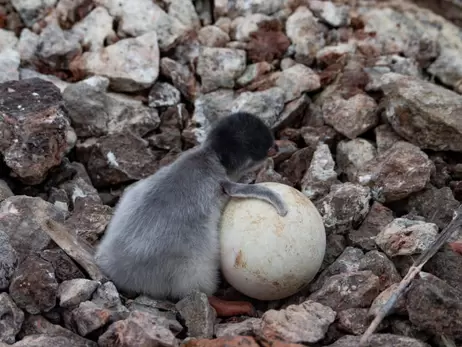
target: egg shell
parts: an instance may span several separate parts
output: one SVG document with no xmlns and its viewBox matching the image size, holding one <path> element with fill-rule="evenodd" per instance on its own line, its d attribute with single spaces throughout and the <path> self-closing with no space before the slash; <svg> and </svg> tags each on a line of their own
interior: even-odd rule
<svg viewBox="0 0 462 347">
<path fill-rule="evenodd" d="M 263 300 L 275 300 L 285 298 L 296 293 L 313 279 L 320 268 L 324 257 L 326 246 L 326 237 L 324 225 L 320 214 L 312 202 L 298 190 L 287 185 L 272 182 L 258 183 L 267 187 L 280 194 L 288 209 L 288 214 L 283 217 L 279 215 L 274 207 L 265 201 L 254 198 L 232 198 L 225 207 L 220 224 L 221 266 L 223 274 L 229 284 L 242 293 L 252 298 Z"/>
</svg>

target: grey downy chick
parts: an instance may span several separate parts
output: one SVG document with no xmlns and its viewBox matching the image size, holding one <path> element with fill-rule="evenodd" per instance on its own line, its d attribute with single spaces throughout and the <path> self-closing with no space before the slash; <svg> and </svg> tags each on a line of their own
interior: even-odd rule
<svg viewBox="0 0 462 347">
<path fill-rule="evenodd" d="M 157 299 L 180 299 L 196 289 L 211 296 L 217 289 L 219 280 L 220 254 L 218 227 L 223 208 L 230 197 L 250 197 L 264 200 L 274 206 L 280 215 L 287 215 L 286 206 L 278 194 L 262 186 L 236 183 L 230 179 L 237 180 L 246 173 L 263 164 L 266 158 L 277 150 L 271 131 L 258 117 L 247 113 L 235 113 L 216 121 L 203 144 L 185 152 L 171 164 L 160 169 L 153 175 L 137 182 L 125 191 L 115 209 L 114 213 L 95 255 L 95 259 L 102 272 L 111 279 L 118 288 L 129 293 L 145 294 Z"/>
</svg>

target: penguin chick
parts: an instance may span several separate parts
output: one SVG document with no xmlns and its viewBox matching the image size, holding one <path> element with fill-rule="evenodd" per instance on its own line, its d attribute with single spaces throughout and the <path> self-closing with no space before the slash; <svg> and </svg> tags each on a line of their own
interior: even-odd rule
<svg viewBox="0 0 462 347">
<path fill-rule="evenodd" d="M 102 272 L 111 279 L 118 288 L 128 293 L 145 294 L 157 299 L 180 299 L 196 289 L 211 296 L 217 289 L 219 280 L 220 257 L 219 236 L 219 223 L 224 206 L 230 197 L 251 197 L 267 201 L 283 216 L 287 214 L 286 206 L 278 194 L 263 186 L 235 183 L 243 174 L 262 165 L 269 154 L 274 153 L 277 149 L 270 129 L 256 116 L 243 112 L 231 114 L 217 121 L 202 144 L 185 152 L 174 162 L 160 169 L 153 175 L 137 182 L 125 191 L 116 207 L 112 218 L 96 252 L 95 259 Z"/>
</svg>

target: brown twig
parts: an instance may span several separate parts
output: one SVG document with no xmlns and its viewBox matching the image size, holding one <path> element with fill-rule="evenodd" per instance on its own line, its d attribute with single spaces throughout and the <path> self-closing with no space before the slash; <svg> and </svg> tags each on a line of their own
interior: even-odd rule
<svg viewBox="0 0 462 347">
<path fill-rule="evenodd" d="M 454 212 L 453 219 L 431 246 L 424 251 L 414 263 L 406 275 L 402 280 L 399 285 L 394 291 L 388 300 L 383 305 L 361 338 L 359 343 L 359 347 L 366 347 L 370 337 L 388 313 L 394 306 L 398 299 L 407 291 L 408 287 L 416 275 L 420 272 L 422 268 L 428 261 L 454 233 L 457 230 L 462 226 L 462 205 L 456 210 Z"/>
<path fill-rule="evenodd" d="M 93 257 L 93 250 L 91 246 L 72 232 L 64 225 L 51 219 L 47 219 L 43 224 L 43 229 L 57 245 L 86 271 L 91 279 L 99 281 L 105 281 L 105 277 L 95 263 Z"/>
</svg>

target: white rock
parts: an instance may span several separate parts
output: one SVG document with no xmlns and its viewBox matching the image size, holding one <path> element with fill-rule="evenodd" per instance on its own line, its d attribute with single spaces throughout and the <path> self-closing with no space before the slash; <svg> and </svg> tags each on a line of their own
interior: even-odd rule
<svg viewBox="0 0 462 347">
<path fill-rule="evenodd" d="M 374 158 L 377 154 L 377 150 L 371 142 L 361 138 L 357 138 L 349 141 L 345 140 L 340 142 L 337 146 L 336 160 L 340 170 L 345 173 L 350 181 L 354 181 L 357 170 L 363 167 L 365 163 Z"/>
<path fill-rule="evenodd" d="M 259 30 L 258 24 L 262 22 L 271 20 L 271 17 L 260 13 L 255 13 L 257 14 L 253 14 L 243 17 L 239 17 L 235 19 L 232 23 L 232 28 L 234 28 L 234 39 L 238 41 L 249 41 L 251 32 L 255 32 Z"/>
<path fill-rule="evenodd" d="M 116 43 L 96 52 L 86 52 L 82 56 L 75 64 L 74 68 L 80 69 L 90 75 L 101 75 L 109 78 L 112 89 L 119 91 L 132 92 L 144 89 L 153 85 L 157 78 L 159 73 L 159 56 L 160 56 L 156 33 L 151 32 L 138 37 L 120 40 Z"/>
<path fill-rule="evenodd" d="M 214 0 L 214 9 L 215 17 L 225 16 L 230 18 L 234 18 L 238 16 L 255 13 L 260 13 L 270 15 L 275 13 L 281 10 L 286 6 L 287 0 L 240 0 L 236 1 L 224 0 Z"/>
<path fill-rule="evenodd" d="M 185 34 L 186 28 L 181 22 L 165 13 L 162 9 L 151 0 L 133 0 L 129 1 L 109 0 L 95 0 L 96 4 L 106 7 L 111 15 L 119 20 L 120 25 L 118 29 L 118 35 L 125 37 L 126 36 L 136 37 L 151 32 L 156 32 L 159 43 L 160 50 L 167 50 L 172 47 L 181 36 Z"/>
<path fill-rule="evenodd" d="M 321 266 L 325 252 L 326 242 L 326 236 L 321 216 L 311 201 L 299 191 L 287 185 L 273 182 L 258 183 L 267 187 L 280 194 L 288 209 L 288 214 L 284 217 L 280 216 L 274 207 L 268 203 L 259 199 L 231 199 L 225 208 L 220 226 L 221 244 L 221 267 L 225 278 L 233 287 L 247 296 L 261 300 L 272 300 L 281 299 L 294 294 L 313 279 Z"/>
<path fill-rule="evenodd" d="M 15 9 L 19 14 L 21 18 L 28 27 L 30 27 L 38 20 L 44 17 L 48 13 L 49 9 L 53 8 L 57 1 L 58 0 L 11 0 L 11 3 Z"/>
<path fill-rule="evenodd" d="M 81 21 L 75 24 L 72 30 L 79 38 L 82 45 L 88 48 L 89 51 L 95 51 L 104 47 L 104 43 L 106 38 L 115 36 L 116 35 L 113 29 L 113 19 L 104 7 L 99 6 L 94 9 Z"/>
<path fill-rule="evenodd" d="M 17 48 L 20 54 L 22 62 L 32 62 L 36 58 L 36 54 L 40 39 L 38 35 L 26 28 L 24 28 L 21 32 L 18 44 L 17 43 Z"/>
<path fill-rule="evenodd" d="M 332 26 L 335 27 L 345 26 L 349 24 L 349 6 L 336 6 L 330 1 L 309 0 L 309 6 L 310 10 L 327 23 Z"/>
<path fill-rule="evenodd" d="M 320 80 L 319 76 L 313 70 L 308 67 L 301 64 L 297 64 L 293 66 L 288 68 L 281 72 L 275 83 L 276 85 L 285 91 L 285 102 L 291 101 L 301 96 L 303 92 L 308 92 L 316 90 L 321 87 Z"/>
<path fill-rule="evenodd" d="M 181 95 L 178 89 L 171 85 L 170 83 L 159 82 L 154 85 L 149 94 L 149 107 L 160 107 L 171 106 L 175 105 L 179 103 L 181 98 Z"/>
<path fill-rule="evenodd" d="M 168 0 L 168 13 L 171 17 L 176 19 L 180 22 L 189 30 L 195 30 L 200 29 L 201 25 L 197 12 L 192 0 Z"/>
<path fill-rule="evenodd" d="M 211 47 L 225 47 L 226 43 L 230 42 L 230 38 L 227 33 L 217 26 L 210 25 L 204 27 L 199 30 L 198 35 L 198 39 L 200 43 L 204 46 Z"/>
<path fill-rule="evenodd" d="M 11 48 L 5 48 L 0 53 L 0 83 L 2 83 L 11 80 L 19 80 L 19 71 L 18 71 L 20 63 L 20 54 L 15 50 Z"/>
<path fill-rule="evenodd" d="M 10 48 L 15 48 L 18 41 L 18 39 L 15 34 L 14 32 L 4 29 L 0 29 L 0 52 L 3 50 Z"/>
</svg>

